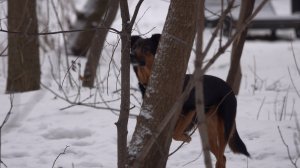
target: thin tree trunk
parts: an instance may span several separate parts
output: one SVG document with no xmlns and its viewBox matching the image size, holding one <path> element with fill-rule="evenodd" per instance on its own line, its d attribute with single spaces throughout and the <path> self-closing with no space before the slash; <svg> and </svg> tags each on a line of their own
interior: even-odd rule
<svg viewBox="0 0 300 168">
<path fill-rule="evenodd" d="M 132 28 L 143 0 L 139 0 L 131 20 L 129 14 L 128 4 L 127 0 L 120 0 L 120 8 L 122 21 L 121 42 L 121 103 L 121 107 L 119 118 L 116 124 L 118 137 L 117 139 L 118 147 L 118 168 L 123 168 L 128 167 L 128 162 L 127 135 L 128 131 L 127 128 L 129 116 L 130 102 L 130 79 L 130 64 L 130 46 L 131 34 Z"/>
<path fill-rule="evenodd" d="M 130 43 L 131 29 L 129 25 L 130 18 L 127 0 L 120 0 L 120 6 L 122 21 L 121 44 L 121 109 L 120 113 L 119 118 L 116 124 L 117 128 L 118 140 L 117 138 L 118 148 L 118 168 L 126 168 L 128 150 L 127 149 L 127 135 L 128 131 L 127 128 L 129 115 L 130 101 L 130 81 L 127 79 L 130 79 Z"/>
<path fill-rule="evenodd" d="M 239 93 L 239 89 L 242 75 L 241 72 L 240 61 L 242 54 L 243 49 L 247 34 L 247 27 L 234 41 L 233 43 L 231 57 L 231 63 L 228 75 L 227 77 L 227 81 L 231 87 L 232 87 L 234 92 L 237 95 Z M 248 18 L 252 13 L 254 6 L 255 0 L 250 0 L 248 1 L 241 1 L 241 5 L 239 18 L 237 26 L 237 30 L 239 30 Z"/>
<path fill-rule="evenodd" d="M 141 112 L 137 119 L 138 121 L 131 141 L 129 147 L 129 167 L 142 168 L 160 168 L 165 167 L 168 157 L 169 148 L 171 143 L 174 126 L 182 107 L 178 107 L 177 114 L 165 128 L 160 135 L 156 135 L 156 131 L 159 124 L 168 113 L 181 93 L 185 74 L 192 46 L 195 34 L 195 1 L 171 0 L 169 10 L 166 21 L 155 58 L 156 59 L 154 63 L 150 80 L 142 106 Z M 148 142 L 151 142 L 151 138 L 156 138 L 155 144 L 148 148 Z"/>
<path fill-rule="evenodd" d="M 197 3 L 197 8 L 196 12 L 197 16 L 197 20 L 196 24 L 197 28 L 196 51 L 195 72 L 195 79 L 196 107 L 198 123 L 198 130 L 200 134 L 200 138 L 202 143 L 202 147 L 204 155 L 204 161 L 206 168 L 212 168 L 212 164 L 210 154 L 210 149 L 207 129 L 207 125 L 205 113 L 203 89 L 203 76 L 202 65 L 204 57 L 203 51 L 203 33 L 205 20 L 204 11 L 205 8 L 204 5 L 205 0 L 198 0 Z"/>
<path fill-rule="evenodd" d="M 21 34 L 8 34 L 8 74 L 6 92 L 22 92 L 27 91 L 36 90 L 40 89 L 40 74 L 39 49 L 39 45 L 38 36 L 27 35 L 26 33 L 38 33 L 38 27 L 36 11 L 36 0 L 8 0 L 8 30 L 14 32 L 12 31 L 17 31 L 24 32 Z"/>
<path fill-rule="evenodd" d="M 85 5 L 84 10 L 83 12 L 78 12 L 77 15 L 77 19 L 73 26 L 71 27 L 78 29 L 87 29 L 95 27 L 101 22 L 101 19 L 107 10 L 109 2 L 109 0 L 88 0 Z M 85 56 L 91 44 L 91 38 L 92 40 L 95 34 L 95 31 L 86 31 L 88 32 L 73 33 L 69 40 L 70 42 L 70 47 L 69 47 L 73 54 L 79 56 Z"/>
<path fill-rule="evenodd" d="M 97 68 L 101 57 L 101 52 L 103 49 L 105 41 L 107 35 L 109 30 L 107 29 L 100 29 L 98 30 L 97 30 L 94 36 L 88 53 L 87 54 L 87 60 L 84 72 L 83 83 L 82 85 L 85 87 L 90 87 L 91 89 L 94 85 L 94 82 L 96 75 Z M 107 14 L 103 20 L 101 24 L 104 27 L 109 27 L 113 22 L 116 16 L 118 9 L 119 4 L 119 0 L 110 0 Z"/>
</svg>

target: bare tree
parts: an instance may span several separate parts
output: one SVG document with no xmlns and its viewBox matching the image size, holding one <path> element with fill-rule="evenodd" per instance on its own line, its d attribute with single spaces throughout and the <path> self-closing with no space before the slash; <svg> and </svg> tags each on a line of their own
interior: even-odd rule
<svg viewBox="0 0 300 168">
<path fill-rule="evenodd" d="M 110 0 L 90 0 L 86 2 L 83 12 L 77 12 L 77 19 L 75 23 L 74 23 L 72 27 L 76 29 L 88 29 L 96 27 L 101 21 L 101 19 L 107 10 L 108 9 L 108 5 Z M 81 32 L 73 34 L 70 38 L 70 48 L 73 54 L 76 55 L 81 56 L 85 56 L 91 44 L 91 38 L 92 40 L 95 34 L 95 31 L 83 31 L 85 32 Z"/>
<path fill-rule="evenodd" d="M 247 34 L 247 28 L 242 31 L 242 32 L 234 41 L 233 43 L 231 57 L 231 63 L 229 71 L 227 78 L 227 81 L 231 87 L 232 87 L 235 94 L 237 95 L 239 91 L 241 79 L 242 77 L 240 63 L 240 61 L 242 54 L 243 49 Z M 237 25 L 237 30 L 240 30 L 242 26 L 246 24 L 246 20 L 251 16 L 254 6 L 255 0 L 250 0 L 248 1 L 241 1 L 241 5 L 239 19 Z"/>
<path fill-rule="evenodd" d="M 84 72 L 83 81 L 83 86 L 88 87 L 93 87 L 95 78 L 96 76 L 96 72 L 99 62 L 101 54 L 101 52 L 103 49 L 106 37 L 108 33 L 109 29 L 101 29 L 97 30 L 94 36 L 88 53 L 87 54 L 87 61 Z M 108 7 L 108 11 L 107 13 L 102 20 L 101 24 L 100 22 L 101 27 L 108 27 L 111 25 L 114 20 L 117 13 L 119 4 L 119 0 L 110 0 L 109 3 Z"/>
<path fill-rule="evenodd" d="M 12 32 L 23 32 L 18 34 L 10 33 L 8 35 L 8 74 L 6 92 L 22 92 L 27 91 L 36 90 L 40 88 L 40 74 L 39 49 L 39 45 L 38 36 L 33 36 L 28 34 L 33 34 L 38 32 L 38 26 L 36 12 L 36 0 L 24 0 L 20 1 L 16 0 L 8 0 L 8 30 Z"/>
<path fill-rule="evenodd" d="M 171 0 L 169 10 L 156 55 L 149 84 L 147 88 L 146 95 L 143 102 L 141 112 L 137 119 L 137 125 L 129 146 L 129 167 L 141 167 L 145 168 L 149 167 L 165 167 L 168 155 L 173 130 L 179 114 L 181 107 L 177 108 L 177 115 L 167 124 L 162 133 L 156 136 L 157 127 L 170 110 L 182 91 L 183 82 L 195 34 L 196 6 L 196 1 L 191 1 Z M 147 148 L 149 142 L 151 142 L 151 138 L 157 138 L 154 145 L 150 148 Z"/>
</svg>

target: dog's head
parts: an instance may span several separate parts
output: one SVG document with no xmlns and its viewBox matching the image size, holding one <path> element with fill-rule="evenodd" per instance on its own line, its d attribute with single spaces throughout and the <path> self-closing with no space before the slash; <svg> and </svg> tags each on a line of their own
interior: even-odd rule
<svg viewBox="0 0 300 168">
<path fill-rule="evenodd" d="M 139 81 L 142 85 L 147 86 L 151 73 L 154 60 L 154 56 L 155 56 L 159 41 L 161 35 L 159 34 L 154 34 L 149 38 L 143 38 L 139 36 L 132 36 L 131 39 L 131 47 L 130 60 Z"/>
</svg>

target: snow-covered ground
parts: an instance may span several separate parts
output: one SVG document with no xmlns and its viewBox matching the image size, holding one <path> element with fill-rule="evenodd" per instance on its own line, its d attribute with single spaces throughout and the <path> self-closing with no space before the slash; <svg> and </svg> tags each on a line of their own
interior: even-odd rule
<svg viewBox="0 0 300 168">
<path fill-rule="evenodd" d="M 55 167 L 73 168 L 117 168 L 117 135 L 115 123 L 119 117 L 109 110 L 80 106 L 72 106 L 43 87 L 41 90 L 27 93 L 15 94 L 13 100 L 13 108 L 11 116 L 2 131 L 2 161 L 10 168 L 29 168 L 52 167 L 55 159 L 68 146 L 65 153 L 57 159 Z M 247 41 L 243 52 L 242 63 L 242 70 L 243 76 L 240 93 L 238 99 L 237 128 L 252 157 L 248 159 L 244 156 L 233 154 L 228 148 L 225 153 L 227 157 L 227 167 L 239 168 L 244 167 L 254 168 L 259 167 L 285 168 L 294 167 L 289 158 L 287 148 L 294 162 L 299 156 L 300 130 L 296 128 L 296 123 L 299 119 L 300 99 L 294 85 L 300 93 L 300 75 L 297 70 L 292 51 L 300 67 L 300 39 L 292 41 Z M 107 44 L 107 48 L 101 61 L 100 76 L 101 83 L 98 90 L 81 89 L 80 97 L 82 101 L 91 94 L 98 96 L 84 101 L 87 103 L 100 102 L 97 106 L 106 107 L 100 96 L 105 100 L 117 100 L 107 103 L 112 108 L 119 109 L 120 104 L 119 93 L 120 85 L 116 82 L 119 71 L 110 61 L 109 57 L 113 51 L 111 46 Z M 140 11 L 138 26 L 134 34 L 151 32 L 145 36 L 161 32 L 169 3 L 161 0 L 144 2 Z M 203 158 L 201 154 L 201 145 L 197 131 L 192 137 L 192 141 L 184 146 L 169 158 L 167 167 L 184 167 L 189 168 L 204 167 Z M 7 57 L 0 57 L 0 125 L 10 107 L 10 95 L 5 94 L 6 78 L 6 67 Z M 42 73 L 42 80 L 43 84 L 62 95 L 52 77 L 48 56 L 55 57 L 57 53 L 52 51 L 41 56 Z M 225 53 L 207 73 L 225 79 L 228 71 L 230 52 Z M 138 99 L 131 97 L 132 106 L 137 106 L 131 111 L 136 115 L 139 111 L 141 97 L 138 91 L 132 90 L 132 94 Z M 282 1 L 274 1 L 276 9 L 282 14 L 287 13 L 289 3 Z M 70 99 L 74 101 L 78 90 L 69 88 L 66 81 L 64 87 Z M 128 127 L 129 131 L 128 139 L 130 140 L 135 124 L 135 118 L 130 118 Z M 131 88 L 137 88 L 136 78 L 132 72 L 131 79 Z M 279 32 L 284 36 L 294 37 L 293 30 Z M 117 66 L 119 66 L 120 49 L 118 48 L 114 56 Z M 109 43 L 117 43 L 116 35 L 110 34 L 108 38 Z M 118 17 L 113 27 L 120 29 L 120 17 Z M 213 55 L 218 46 L 216 42 L 208 55 Z M 171 152 L 181 144 L 177 142 L 172 142 Z M 205 30 L 205 41 L 210 37 L 211 30 Z M 137 1 L 130 1 L 130 9 L 133 10 Z M 76 62 L 84 66 L 86 60 L 80 59 Z M 278 128 L 280 128 L 284 141 L 289 147 L 285 146 L 279 132 Z M 191 59 L 189 71 L 192 71 L 193 59 Z M 78 72 L 72 72 L 75 78 Z M 71 60 L 76 60 L 72 56 Z"/>
</svg>

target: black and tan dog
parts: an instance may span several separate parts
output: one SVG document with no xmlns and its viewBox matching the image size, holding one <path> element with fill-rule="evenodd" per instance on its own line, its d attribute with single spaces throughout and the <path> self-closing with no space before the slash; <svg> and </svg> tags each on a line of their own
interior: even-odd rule
<svg viewBox="0 0 300 168">
<path fill-rule="evenodd" d="M 235 122 L 237 103 L 236 98 L 229 85 L 222 80 L 214 76 L 204 75 L 204 92 L 205 110 L 208 127 L 208 133 L 211 152 L 214 154 L 217 160 L 216 167 L 219 168 L 225 168 L 226 160 L 224 153 L 226 145 L 229 144 L 229 146 L 233 152 L 243 154 L 250 157 L 246 147 L 242 140 L 241 140 L 237 131 Z M 143 95 L 144 96 L 151 73 L 154 60 L 160 37 L 160 34 L 155 34 L 150 38 L 145 39 L 138 36 L 131 36 L 131 50 L 130 59 L 139 82 L 139 87 Z M 173 134 L 173 139 L 176 140 L 189 142 L 191 139 L 188 133 L 192 128 L 197 126 L 197 122 L 195 108 L 195 89 L 193 89 L 190 94 L 188 100 L 184 103 L 181 114 L 176 124 Z M 191 75 L 186 75 L 184 81 L 184 89 L 191 77 Z"/>
</svg>

